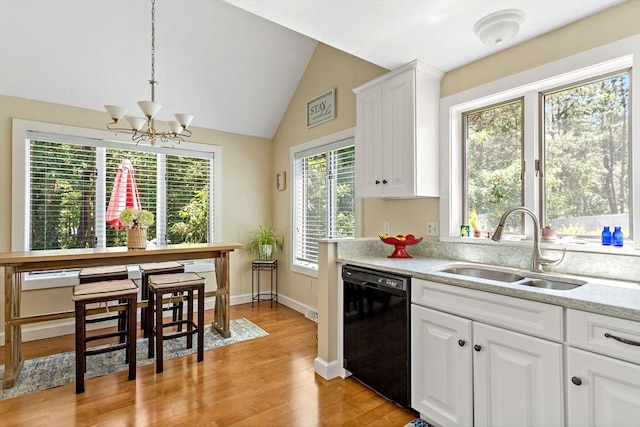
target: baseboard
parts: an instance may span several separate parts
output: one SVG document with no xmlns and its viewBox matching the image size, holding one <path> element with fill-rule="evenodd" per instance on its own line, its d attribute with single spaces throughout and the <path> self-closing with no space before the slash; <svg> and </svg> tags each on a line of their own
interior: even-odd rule
<svg viewBox="0 0 640 427">
<path fill-rule="evenodd" d="M 335 360 L 336 361 L 327 362 L 318 357 L 314 360 L 314 369 L 315 373 L 327 380 L 331 380 L 340 376 L 341 367 L 339 361 Z"/>
<path fill-rule="evenodd" d="M 22 326 L 22 342 L 32 341 L 56 337 L 75 333 L 75 323 L 73 317 L 59 321 L 49 322 L 43 325 Z M 315 309 L 309 307 L 296 301 L 278 294 L 278 302 L 294 310 L 299 312 L 312 320 L 317 321 L 317 313 L 315 319 L 309 317 L 308 313 L 316 313 Z M 230 299 L 230 305 L 235 305 L 251 303 L 251 294 L 232 296 Z M 116 326 L 116 320 L 110 322 L 106 322 L 99 325 L 88 325 L 88 330 Z M 208 298 L 205 302 L 205 310 L 210 310 L 214 309 L 215 302 L 215 298 Z M 5 332 L 0 333 L 0 347 L 4 347 Z M 137 320 L 140 321 L 140 313 L 138 311 Z"/>
</svg>

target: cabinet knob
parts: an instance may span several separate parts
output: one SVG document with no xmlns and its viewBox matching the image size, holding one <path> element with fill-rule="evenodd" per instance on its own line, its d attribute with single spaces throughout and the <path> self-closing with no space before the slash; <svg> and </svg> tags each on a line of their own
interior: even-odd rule
<svg viewBox="0 0 640 427">
<path fill-rule="evenodd" d="M 460 347 L 464 347 L 466 343 L 464 340 L 458 340 L 458 344 Z"/>
<path fill-rule="evenodd" d="M 387 184 L 389 182 L 385 179 L 383 179 L 382 183 L 385 184 Z"/>
<path fill-rule="evenodd" d="M 575 376 L 571 378 L 572 383 L 577 386 L 578 386 L 582 385 L 582 381 L 579 377 L 575 377 Z"/>
<path fill-rule="evenodd" d="M 381 183 L 380 182 L 379 180 L 375 180 L 375 184 L 377 185 Z"/>
<path fill-rule="evenodd" d="M 479 345 L 474 345 L 474 350 L 478 352 L 482 350 L 480 349 L 483 348 Z"/>
</svg>

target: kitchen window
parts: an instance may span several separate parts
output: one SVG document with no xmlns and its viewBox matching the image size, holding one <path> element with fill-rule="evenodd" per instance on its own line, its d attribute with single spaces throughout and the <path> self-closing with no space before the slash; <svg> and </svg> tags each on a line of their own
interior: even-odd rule
<svg viewBox="0 0 640 427">
<path fill-rule="evenodd" d="M 501 215 L 509 207 L 522 205 L 524 200 L 523 193 L 523 98 L 464 113 L 463 118 L 465 133 L 464 155 L 466 164 L 464 169 L 465 199 L 466 224 L 470 224 L 472 229 L 487 230 L 494 224 L 498 224 Z M 522 223 L 513 215 L 505 226 L 505 231 L 522 233 Z"/>
<path fill-rule="evenodd" d="M 328 238 L 355 237 L 355 221 L 354 168 L 355 154 L 353 137 L 330 144 L 296 152 L 294 156 L 293 203 L 294 218 L 293 243 L 293 265 L 303 268 L 317 271 L 318 259 L 318 240 Z"/>
<path fill-rule="evenodd" d="M 561 241 L 569 250 L 599 252 L 613 250 L 599 244 L 602 226 L 622 226 L 625 238 L 623 253 L 632 248 L 640 249 L 640 137 L 630 129 L 639 127 L 640 89 L 632 83 L 640 80 L 639 68 L 640 48 L 632 37 L 476 87 L 441 99 L 440 134 L 446 147 L 442 157 L 440 217 L 443 240 L 460 239 L 460 225 L 475 221 L 483 231 L 493 232 L 498 222 L 488 206 L 506 199 L 509 205 L 521 205 L 530 208 L 540 217 L 541 226 L 550 225 L 559 230 Z M 532 223 L 519 215 L 513 215 L 514 221 L 507 226 L 513 238 L 532 239 Z M 522 200 L 518 204 L 518 191 Z M 518 180 L 518 164 L 521 168 Z"/>
<path fill-rule="evenodd" d="M 464 140 L 466 197 L 464 202 L 467 222 L 472 228 L 488 231 L 498 223 L 503 212 L 509 207 L 523 205 L 525 184 L 523 144 L 534 145 L 539 157 L 531 166 L 540 185 L 530 187 L 539 189 L 539 204 L 538 215 L 543 225 L 555 228 L 560 236 L 569 236 L 599 241 L 602 226 L 621 226 L 626 238 L 630 237 L 630 111 L 630 82 L 628 70 L 607 76 L 599 77 L 558 89 L 554 88 L 540 93 L 531 92 L 524 96 L 534 98 L 529 106 L 539 99 L 541 138 L 524 141 L 523 117 L 528 114 L 521 99 L 463 113 L 465 136 Z M 513 215 L 505 225 L 505 232 L 518 235 L 524 235 L 522 215 Z"/>
</svg>

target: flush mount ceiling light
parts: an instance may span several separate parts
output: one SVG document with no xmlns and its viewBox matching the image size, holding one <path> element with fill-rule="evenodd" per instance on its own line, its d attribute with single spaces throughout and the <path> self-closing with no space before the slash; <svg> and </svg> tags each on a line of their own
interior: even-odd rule
<svg viewBox="0 0 640 427">
<path fill-rule="evenodd" d="M 517 34 L 526 16 L 523 11 L 516 9 L 508 9 L 506 10 L 498 11 L 486 16 L 478 21 L 474 26 L 473 30 L 476 36 L 484 43 L 491 46 L 499 46 L 513 39 Z"/>
<path fill-rule="evenodd" d="M 138 104 L 145 117 L 144 118 L 129 116 L 124 117 L 131 128 L 121 128 L 120 121 L 126 114 L 126 108 L 114 105 L 106 105 L 104 106 L 113 121 L 107 124 L 107 129 L 123 133 L 131 134 L 133 142 L 148 141 L 153 147 L 158 140 L 165 142 L 171 141 L 177 143 L 184 142 L 184 137 L 191 137 L 191 132 L 187 128 L 193 119 L 193 116 L 188 114 L 175 114 L 176 120 L 168 122 L 170 132 L 158 132 L 155 128 L 154 118 L 162 106 L 155 102 L 155 87 L 158 83 L 155 79 L 155 0 L 151 0 L 151 78 L 149 82 L 151 86 L 151 101 L 139 101 Z"/>
</svg>

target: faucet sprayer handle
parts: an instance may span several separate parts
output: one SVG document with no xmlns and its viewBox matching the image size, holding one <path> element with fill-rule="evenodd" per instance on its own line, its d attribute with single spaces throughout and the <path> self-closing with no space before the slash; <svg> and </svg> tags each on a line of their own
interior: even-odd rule
<svg viewBox="0 0 640 427">
<path fill-rule="evenodd" d="M 561 263 L 563 261 L 566 254 L 566 247 L 563 249 L 561 258 L 557 259 L 546 258 L 542 257 L 539 260 L 540 264 L 548 266 L 549 265 L 557 265 Z"/>
</svg>

